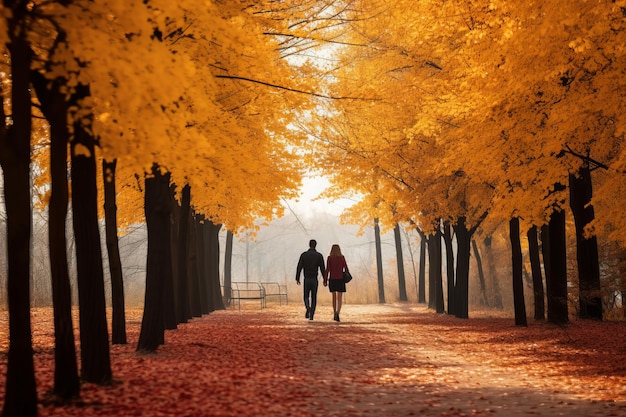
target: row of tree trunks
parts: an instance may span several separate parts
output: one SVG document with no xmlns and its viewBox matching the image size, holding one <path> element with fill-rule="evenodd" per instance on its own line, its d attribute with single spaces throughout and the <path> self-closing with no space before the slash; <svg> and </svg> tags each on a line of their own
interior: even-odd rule
<svg viewBox="0 0 626 417">
<path fill-rule="evenodd" d="M 144 310 L 139 341 L 137 347 L 137 352 L 155 352 L 164 341 L 164 330 L 175 329 L 179 323 L 184 323 L 193 318 L 224 308 L 219 279 L 219 232 L 222 225 L 217 225 L 195 213 L 191 207 L 191 188 L 187 185 L 183 187 L 180 206 L 176 202 L 174 196 L 175 187 L 170 184 L 170 174 L 161 170 L 158 166 L 154 165 L 151 174 L 145 178 L 145 210 L 148 233 L 148 256 Z"/>
</svg>

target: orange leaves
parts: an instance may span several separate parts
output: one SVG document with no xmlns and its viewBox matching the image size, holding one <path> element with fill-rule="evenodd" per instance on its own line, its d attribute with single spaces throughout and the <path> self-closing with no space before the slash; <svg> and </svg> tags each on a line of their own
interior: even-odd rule
<svg viewBox="0 0 626 417">
<path fill-rule="evenodd" d="M 166 332 L 166 343 L 153 355 L 138 355 L 134 350 L 139 328 L 141 310 L 128 310 L 129 345 L 112 345 L 111 350 L 114 382 L 110 387 L 83 383 L 81 398 L 68 405 L 59 405 L 43 400 L 53 381 L 53 357 L 51 331 L 52 309 L 34 309 L 33 320 L 36 371 L 40 400 L 39 416 L 236 416 L 376 415 L 466 416 L 521 415 L 623 415 L 626 409 L 624 336 L 621 323 L 574 322 L 565 328 L 534 322 L 527 328 L 515 327 L 511 318 L 496 318 L 477 311 L 470 321 L 432 313 L 423 306 L 404 305 L 344 305 L 341 324 L 332 321 L 332 311 L 329 306 L 320 306 L 314 322 L 302 319 L 302 306 L 276 306 L 260 311 L 217 311 Z M 1 356 L 0 371 L 6 370 L 6 356 Z"/>
</svg>

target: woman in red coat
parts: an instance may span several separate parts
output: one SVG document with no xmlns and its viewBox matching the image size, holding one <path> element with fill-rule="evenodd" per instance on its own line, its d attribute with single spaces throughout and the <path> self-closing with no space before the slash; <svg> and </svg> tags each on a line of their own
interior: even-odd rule
<svg viewBox="0 0 626 417">
<path fill-rule="evenodd" d="M 326 267 L 324 275 L 324 285 L 328 285 L 329 289 L 332 294 L 332 299 L 334 315 L 334 320 L 339 322 L 340 320 L 339 316 L 342 304 L 342 294 L 346 292 L 346 284 L 343 277 L 343 272 L 348 270 L 347 264 L 345 258 L 342 254 L 339 245 L 333 244 L 329 255 L 327 259 Z"/>
</svg>

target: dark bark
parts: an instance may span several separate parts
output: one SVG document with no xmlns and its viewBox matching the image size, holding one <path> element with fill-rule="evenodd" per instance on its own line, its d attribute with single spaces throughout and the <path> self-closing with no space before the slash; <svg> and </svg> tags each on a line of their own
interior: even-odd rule
<svg viewBox="0 0 626 417">
<path fill-rule="evenodd" d="M 438 226 L 433 234 L 429 235 L 428 243 L 429 265 L 429 291 L 429 295 L 432 299 L 432 303 L 429 298 L 429 307 L 434 309 L 438 313 L 443 313 L 444 311 L 443 289 L 442 276 L 442 250 L 441 241 L 442 236 L 440 228 Z"/>
<path fill-rule="evenodd" d="M 145 202 L 144 207 L 148 233 L 148 244 L 146 282 L 144 309 L 140 334 L 137 348 L 138 352 L 155 352 L 164 342 L 165 321 L 164 317 L 163 300 L 165 276 L 171 273 L 171 267 L 166 260 L 171 257 L 170 246 L 170 190 L 169 186 L 170 174 L 161 172 L 156 163 L 152 169 L 152 175 L 145 180 Z"/>
<path fill-rule="evenodd" d="M 475 239 L 472 239 L 471 243 L 473 252 L 476 260 L 481 295 L 480 300 L 480 304 L 484 306 L 489 306 L 489 304 L 486 287 L 486 282 L 482 263 L 482 259 Z"/>
<path fill-rule="evenodd" d="M 407 293 L 406 288 L 406 283 L 404 265 L 403 257 L 402 244 L 400 230 L 400 226 L 396 223 L 394 230 L 394 237 L 396 249 L 397 259 L 398 280 L 399 290 L 399 301 L 408 301 Z"/>
<path fill-rule="evenodd" d="M 10 55 L 12 86 L 11 106 L 12 110 L 11 123 L 7 129 L 5 109 L 0 110 L 0 162 L 3 171 L 5 204 L 7 220 L 7 245 L 8 267 L 7 287 L 9 322 L 9 348 L 7 360 L 5 398 L 2 416 L 22 416 L 29 417 L 37 415 L 37 398 L 33 356 L 30 310 L 30 250 L 32 230 L 31 224 L 32 214 L 30 192 L 30 153 L 31 119 L 30 75 L 31 52 L 22 23 L 26 20 L 27 2 L 9 2 L 4 0 L 5 7 L 12 10 L 12 14 L 7 20 L 9 28 L 10 41 L 7 45 Z"/>
<path fill-rule="evenodd" d="M 446 251 L 446 263 L 447 285 L 447 290 L 448 306 L 447 313 L 451 315 L 455 315 L 455 282 L 454 259 L 453 244 L 452 240 L 453 238 L 451 226 L 448 221 L 444 225 L 443 237 Z"/>
<path fill-rule="evenodd" d="M 419 231 L 420 237 L 421 237 L 420 244 L 420 257 L 418 285 L 418 303 L 426 304 L 426 259 L 427 239 L 423 232 Z"/>
<path fill-rule="evenodd" d="M 592 191 L 592 181 L 588 163 L 579 168 L 578 175 L 569 174 L 570 194 L 570 204 L 575 222 L 577 250 L 577 261 L 579 281 L 579 314 L 581 318 L 602 320 L 603 316 L 602 305 L 598 249 L 596 236 L 585 237 L 585 227 L 593 221 L 595 217 L 593 205 L 591 205 Z"/>
<path fill-rule="evenodd" d="M 58 79 L 49 84 L 51 89 L 47 88 L 48 82 L 40 73 L 32 72 L 33 84 L 41 105 L 41 109 L 50 125 L 50 161 L 51 191 L 49 205 L 49 220 L 48 225 L 53 309 L 55 336 L 55 360 L 53 393 L 64 401 L 79 395 L 80 387 L 72 315 L 71 287 L 68 268 L 66 228 L 69 194 L 67 177 L 68 146 L 70 134 L 67 123 L 68 105 L 65 94 L 61 93 L 61 88 L 66 84 L 65 80 Z"/>
<path fill-rule="evenodd" d="M 460 217 L 454 227 L 457 243 L 457 256 L 456 279 L 456 298 L 457 306 L 455 310 L 456 317 L 461 318 L 468 318 L 469 282 L 470 248 L 471 237 L 474 229 L 470 231 L 467 227 L 465 217 Z"/>
<path fill-rule="evenodd" d="M 234 234 L 229 230 L 227 230 L 226 239 L 225 255 L 224 268 L 224 299 L 230 304 L 231 293 L 232 273 L 232 264 L 233 244 L 233 240 Z"/>
<path fill-rule="evenodd" d="M 224 309 L 224 305 L 220 285 L 220 278 L 219 273 L 220 269 L 219 262 L 220 251 L 219 240 L 219 232 L 222 226 L 221 224 L 215 224 L 210 220 L 206 222 L 205 227 L 207 231 L 205 238 L 207 245 L 207 249 L 209 257 L 208 262 L 208 276 L 209 280 L 208 284 L 211 303 L 211 311 Z"/>
<path fill-rule="evenodd" d="M 166 330 L 172 330 L 177 328 L 178 321 L 177 320 L 176 296 L 177 292 L 176 290 L 177 262 L 176 250 L 177 246 L 176 235 L 176 227 L 177 221 L 175 221 L 176 213 L 178 205 L 175 199 L 175 187 L 172 183 L 169 188 L 167 200 L 170 208 L 170 217 L 167 224 L 170 241 L 166 250 L 169 250 L 169 254 L 165 260 L 166 264 L 164 267 L 166 271 L 170 271 L 170 273 L 164 275 L 163 307 L 164 311 L 164 324 Z"/>
<path fill-rule="evenodd" d="M 428 255 L 429 270 L 428 277 L 428 308 L 435 310 L 436 306 L 436 271 L 438 264 L 434 261 L 436 256 L 435 253 L 434 243 L 435 237 L 434 233 L 433 233 L 426 236 Z"/>
<path fill-rule="evenodd" d="M 561 210 L 559 211 L 554 211 L 550 217 L 549 226 L 549 273 L 546 274 L 548 309 L 548 321 L 557 324 L 565 324 L 569 322 L 567 300 L 567 274 L 565 212 Z"/>
<path fill-rule="evenodd" d="M 190 186 L 186 184 L 183 188 L 180 208 L 177 241 L 177 288 L 178 292 L 177 297 L 177 319 L 179 323 L 186 323 L 191 317 L 191 310 L 189 300 L 189 280 L 187 271 L 188 247 L 188 228 L 190 208 Z"/>
<path fill-rule="evenodd" d="M 124 287 L 122 267 L 119 249 L 119 244 L 117 230 L 116 181 L 116 170 L 117 158 L 112 161 L 107 161 L 103 159 L 102 163 L 104 184 L 105 237 L 109 263 L 109 267 L 111 283 L 112 307 L 112 344 L 126 344 L 127 340 L 125 322 L 125 312 Z"/>
<path fill-rule="evenodd" d="M 385 301 L 384 282 L 382 260 L 382 255 L 381 240 L 379 222 L 378 218 L 376 218 L 374 227 L 375 235 L 376 258 L 378 287 L 379 303 L 383 304 Z"/>
<path fill-rule="evenodd" d="M 525 304 L 524 299 L 524 287 L 522 273 L 522 254 L 520 236 L 519 218 L 515 217 L 510 220 L 510 239 L 512 251 L 512 279 L 514 302 L 515 324 L 519 326 L 527 326 L 527 321 Z"/>
<path fill-rule="evenodd" d="M 544 297 L 545 297 L 540 259 L 537 226 L 532 226 L 527 233 L 527 237 L 529 248 L 529 253 L 533 286 L 534 310 L 534 320 L 545 320 L 545 304 Z"/>
<path fill-rule="evenodd" d="M 188 250 L 187 259 L 187 271 L 189 279 L 189 284 L 190 288 L 189 295 L 190 309 L 192 317 L 201 317 L 202 313 L 200 290 L 199 266 L 198 241 L 198 236 L 196 235 L 202 234 L 201 225 L 197 222 L 197 218 L 191 209 L 189 216 L 188 224 L 189 228 L 189 232 L 188 237 L 189 241 L 187 245 Z"/>
<path fill-rule="evenodd" d="M 91 133 L 90 121 L 87 117 L 74 123 L 74 137 L 71 143 L 71 163 L 73 226 L 76 245 L 76 255 L 79 303 L 79 320 L 81 347 L 81 376 L 84 381 L 107 385 L 112 380 L 107 322 L 100 234 L 98 220 L 97 179 L 96 172 L 95 139 Z M 76 99 L 89 97 L 89 86 L 79 86 Z"/>
<path fill-rule="evenodd" d="M 211 312 L 210 306 L 208 281 L 208 253 L 205 236 L 206 220 L 203 216 L 196 215 L 196 236 L 198 277 L 199 293 L 201 314 L 207 314 Z"/>
</svg>

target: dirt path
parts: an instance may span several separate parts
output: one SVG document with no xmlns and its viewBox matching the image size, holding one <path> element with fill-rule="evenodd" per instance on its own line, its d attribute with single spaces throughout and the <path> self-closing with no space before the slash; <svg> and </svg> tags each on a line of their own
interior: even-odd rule
<svg viewBox="0 0 626 417">
<path fill-rule="evenodd" d="M 626 389 L 622 386 L 626 380 L 623 369 L 615 375 L 594 374 L 593 364 L 560 362 L 552 364 L 552 352 L 545 348 L 543 357 L 536 342 L 525 337 L 523 333 L 526 329 L 515 329 L 510 319 L 496 320 L 494 328 L 485 328 L 482 320 L 465 321 L 433 314 L 418 305 L 347 306 L 340 324 L 330 321 L 331 314 L 323 310 L 316 314 L 318 320 L 310 323 L 292 319 L 302 333 L 299 343 L 311 360 L 304 365 L 313 393 L 311 400 L 311 409 L 314 415 L 334 416 L 357 415 L 380 416 L 599 416 L 626 416 Z M 551 327 L 546 331 L 556 333 L 556 348 L 565 335 L 562 329 Z M 586 372 L 581 368 L 587 365 L 591 368 Z"/>
</svg>

